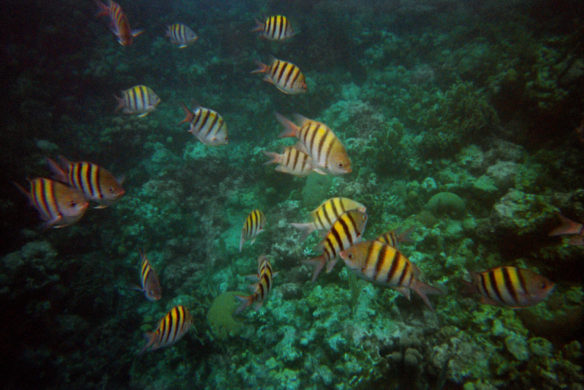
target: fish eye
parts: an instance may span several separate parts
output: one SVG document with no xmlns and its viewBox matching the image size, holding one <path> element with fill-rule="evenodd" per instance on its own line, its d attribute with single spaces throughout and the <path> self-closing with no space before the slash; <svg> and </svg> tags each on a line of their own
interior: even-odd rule
<svg viewBox="0 0 584 390">
<path fill-rule="evenodd" d="M 353 258 L 353 255 L 352 254 L 348 254 L 348 258 L 351 259 Z"/>
<path fill-rule="evenodd" d="M 109 188 L 109 192 L 113 194 L 115 191 L 115 189 L 114 188 L 110 186 Z"/>
<path fill-rule="evenodd" d="M 540 287 L 542 289 L 548 288 L 547 287 L 547 283 L 545 282 L 541 282 Z"/>
<path fill-rule="evenodd" d="M 73 201 L 70 201 L 69 205 L 73 208 L 77 206 L 77 202 Z"/>
</svg>

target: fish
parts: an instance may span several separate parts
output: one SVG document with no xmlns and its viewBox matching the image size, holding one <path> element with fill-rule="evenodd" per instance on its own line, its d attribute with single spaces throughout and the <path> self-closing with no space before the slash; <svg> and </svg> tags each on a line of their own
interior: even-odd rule
<svg viewBox="0 0 584 390">
<path fill-rule="evenodd" d="M 138 117 L 144 117 L 154 110 L 161 100 L 152 89 L 144 85 L 137 85 L 128 89 L 121 91 L 121 97 L 113 96 L 118 100 L 118 105 L 115 111 L 122 109 L 122 112 L 126 114 L 139 114 Z"/>
<path fill-rule="evenodd" d="M 239 250 L 241 253 L 243 246 L 244 242 L 250 240 L 252 244 L 260 233 L 264 231 L 265 221 L 265 214 L 257 208 L 249 213 L 245 221 L 241 232 L 241 236 Z"/>
<path fill-rule="evenodd" d="M 161 320 L 157 329 L 153 332 L 148 332 L 144 335 L 148 341 L 141 351 L 140 354 L 141 354 L 148 350 L 153 351 L 165 347 L 171 346 L 181 339 L 188 331 L 192 325 L 192 318 L 187 308 L 181 305 L 179 305 L 172 308 Z"/>
<path fill-rule="evenodd" d="M 256 60 L 257 69 L 252 71 L 251 74 L 262 73 L 267 73 L 263 80 L 274 85 L 277 89 L 286 94 L 293 95 L 307 92 L 307 87 L 304 76 L 299 67 L 292 63 L 274 58 L 273 57 L 271 64 L 267 65 Z"/>
<path fill-rule="evenodd" d="M 366 207 L 362 204 L 349 198 L 341 197 L 335 197 L 324 201 L 315 209 L 310 213 L 314 222 L 304 223 L 291 223 L 290 225 L 298 229 L 303 233 L 302 240 L 304 240 L 308 235 L 317 230 L 323 230 L 328 231 L 332 226 L 339 216 L 348 211 L 353 210 L 357 210 L 363 213 L 366 213 Z"/>
<path fill-rule="evenodd" d="M 574 221 L 560 214 L 557 214 L 561 221 L 561 225 L 552 230 L 547 236 L 553 236 L 572 235 L 569 241 L 570 244 L 580 246 L 584 246 L 584 224 Z"/>
<path fill-rule="evenodd" d="M 161 289 L 159 280 L 157 274 L 151 266 L 149 261 L 143 251 L 139 249 L 139 253 L 141 261 L 140 268 L 140 275 L 141 287 L 140 291 L 144 293 L 146 298 L 151 301 L 156 301 L 160 300 L 161 296 Z"/>
<path fill-rule="evenodd" d="M 32 206 L 36 208 L 44 222 L 41 228 L 45 229 L 50 227 L 57 228 L 65 227 L 75 223 L 81 219 L 88 207 L 88 202 L 81 191 L 76 189 L 58 181 L 46 178 L 37 178 L 29 180 L 30 190 L 28 191 L 17 183 L 14 183 L 19 190 L 28 198 Z"/>
<path fill-rule="evenodd" d="M 298 138 L 312 158 L 316 171 L 323 173 L 327 171 L 334 175 L 340 175 L 352 172 L 351 162 L 347 153 L 343 145 L 331 129 L 323 123 L 306 118 L 300 115 L 296 115 L 296 119 L 300 122 L 299 126 L 279 113 L 276 113 L 277 120 L 284 126 L 286 130 L 280 134 L 280 138 L 287 137 L 294 137 Z"/>
<path fill-rule="evenodd" d="M 528 307 L 536 304 L 544 300 L 553 291 L 555 284 L 546 278 L 528 269 L 519 268 L 514 266 L 500 266 L 481 272 L 476 272 L 468 271 L 471 278 L 471 282 L 463 281 L 466 286 L 468 291 L 477 293 L 481 296 L 480 302 L 486 304 L 516 308 Z"/>
<path fill-rule="evenodd" d="M 279 172 L 285 173 L 300 177 L 309 175 L 313 171 L 312 162 L 312 158 L 307 154 L 299 150 L 293 146 L 287 146 L 282 154 L 264 151 L 265 155 L 272 159 L 264 164 L 278 164 L 278 166 L 274 169 Z"/>
<path fill-rule="evenodd" d="M 261 22 L 256 19 L 256 26 L 251 32 L 260 32 L 259 36 L 265 39 L 273 41 L 282 41 L 290 38 L 294 36 L 295 32 L 292 26 L 286 17 L 281 15 L 276 15 L 267 17 L 264 23 Z"/>
<path fill-rule="evenodd" d="M 118 42 L 123 46 L 129 46 L 133 43 L 133 39 L 142 33 L 143 33 L 143 30 L 131 30 L 128 19 L 125 13 L 119 4 L 111 0 L 109 2 L 109 6 L 99 0 L 95 0 L 99 8 L 97 16 L 108 16 L 111 22 L 110 27 L 115 36 L 118 38 Z"/>
<path fill-rule="evenodd" d="M 224 120 L 220 114 L 213 110 L 199 106 L 193 111 L 189 110 L 187 106 L 183 103 L 181 104 L 186 116 L 179 124 L 186 123 L 190 123 L 190 127 L 189 132 L 203 143 L 204 145 L 215 146 L 223 145 L 228 143 L 228 137 L 227 126 Z"/>
<path fill-rule="evenodd" d="M 400 242 L 408 241 L 408 237 L 410 232 L 411 232 L 412 228 L 410 228 L 405 231 L 400 233 L 394 230 L 386 232 L 377 237 L 375 240 L 385 243 L 397 249 L 399 249 Z"/>
<path fill-rule="evenodd" d="M 177 23 L 167 26 L 167 30 L 166 35 L 170 40 L 172 44 L 178 45 L 178 48 L 185 48 L 190 45 L 194 43 L 198 38 L 197 34 L 193 30 L 187 26 L 181 23 Z"/>
<path fill-rule="evenodd" d="M 418 268 L 397 249 L 379 241 L 374 240 L 358 243 L 345 250 L 340 252 L 340 256 L 344 261 L 347 267 L 363 279 L 379 284 L 390 287 L 401 293 L 409 300 L 411 290 L 417 293 L 428 307 L 433 311 L 434 309 L 427 295 L 432 294 L 442 295 L 443 291 L 437 288 L 424 283 L 418 279 L 420 272 Z"/>
<path fill-rule="evenodd" d="M 253 289 L 253 294 L 248 296 L 236 295 L 237 299 L 241 302 L 239 307 L 236 309 L 235 313 L 239 313 L 254 303 L 255 303 L 255 310 L 259 309 L 265 301 L 272 288 L 273 282 L 273 277 L 276 276 L 272 269 L 269 259 L 265 255 L 261 255 L 258 259 L 258 265 L 257 282 L 252 285 Z"/>
<path fill-rule="evenodd" d="M 322 255 L 312 259 L 305 260 L 304 263 L 314 266 L 312 281 L 315 281 L 325 264 L 327 264 L 327 273 L 332 270 L 337 261 L 337 257 L 340 252 L 360 242 L 367 223 L 367 214 L 358 210 L 350 210 L 340 215 L 338 219 L 333 224 L 320 245 L 323 251 Z"/>
<path fill-rule="evenodd" d="M 83 162 L 70 162 L 64 156 L 59 156 L 59 160 L 60 164 L 49 158 L 47 160 L 49 167 L 54 174 L 54 178 L 75 188 L 81 191 L 87 199 L 98 203 L 97 208 L 104 208 L 115 203 L 126 193 L 122 185 L 123 179 L 117 179 L 107 170 L 94 163 L 82 161 Z"/>
</svg>

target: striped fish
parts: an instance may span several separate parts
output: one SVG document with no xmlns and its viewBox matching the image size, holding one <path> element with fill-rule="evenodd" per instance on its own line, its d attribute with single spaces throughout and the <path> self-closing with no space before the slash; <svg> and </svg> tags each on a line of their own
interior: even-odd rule
<svg viewBox="0 0 584 390">
<path fill-rule="evenodd" d="M 118 105 L 115 111 L 122 109 L 122 112 L 126 114 L 139 114 L 138 117 L 144 117 L 154 110 L 161 100 L 151 88 L 143 85 L 137 85 L 121 92 L 121 97 L 113 96 L 118 100 Z"/>
<path fill-rule="evenodd" d="M 250 240 L 252 244 L 260 233 L 264 231 L 265 219 L 264 213 L 257 208 L 249 213 L 245 221 L 242 229 L 239 250 L 241 253 L 244 242 Z"/>
<path fill-rule="evenodd" d="M 330 230 L 333 224 L 339 217 L 342 213 L 352 210 L 357 210 L 363 213 L 366 213 L 366 207 L 362 204 L 351 199 L 342 197 L 335 197 L 322 202 L 316 209 L 311 212 L 313 222 L 305 223 L 291 223 L 291 226 L 295 227 L 303 232 L 303 240 L 310 234 L 316 230 Z"/>
<path fill-rule="evenodd" d="M 178 45 L 178 48 L 185 48 L 196 41 L 198 37 L 194 31 L 186 25 L 180 23 L 177 23 L 167 26 L 167 30 L 166 35 L 170 40 L 172 44 Z"/>
<path fill-rule="evenodd" d="M 518 308 L 534 305 L 545 299 L 552 291 L 555 285 L 546 278 L 528 269 L 524 269 L 511 266 L 496 267 L 482 272 L 469 272 L 472 282 L 465 282 L 473 292 L 480 294 L 481 298 L 481 303 Z"/>
<path fill-rule="evenodd" d="M 313 265 L 314 269 L 313 274 L 312 281 L 315 281 L 323 267 L 327 262 L 327 272 L 330 272 L 336 263 L 338 254 L 342 251 L 359 242 L 365 229 L 367 220 L 367 214 L 357 210 L 350 210 L 340 215 L 338 219 L 333 224 L 320 246 L 322 247 L 323 253 L 321 256 L 304 261 L 308 264 Z"/>
<path fill-rule="evenodd" d="M 306 149 L 308 154 L 312 157 L 314 168 L 324 174 L 322 170 L 326 170 L 332 174 L 337 175 L 349 173 L 352 171 L 350 159 L 342 143 L 328 126 L 320 122 L 308 119 L 298 115 L 296 117 L 302 125 L 298 126 L 293 122 L 281 115 L 276 113 L 277 120 L 287 129 L 279 137 L 295 137 L 299 139 Z"/>
<path fill-rule="evenodd" d="M 108 16 L 111 22 L 110 27 L 115 36 L 118 38 L 118 42 L 123 46 L 128 46 L 132 44 L 135 37 L 141 34 L 144 30 L 133 30 L 131 29 L 126 15 L 119 4 L 111 0 L 109 0 L 109 6 L 97 0 L 96 1 L 99 8 L 97 16 Z"/>
<path fill-rule="evenodd" d="M 380 242 L 385 243 L 399 250 L 399 243 L 402 242 L 409 241 L 409 234 L 412 229 L 412 227 L 403 232 L 398 232 L 393 230 L 384 233 L 377 237 L 375 240 Z"/>
<path fill-rule="evenodd" d="M 81 191 L 88 200 L 94 201 L 100 204 L 95 208 L 104 208 L 114 203 L 126 193 L 121 184 L 122 180 L 118 180 L 107 170 L 91 162 L 71 162 L 62 156 L 59 156 L 60 164 L 47 157 L 48 164 L 56 179 L 65 183 Z"/>
<path fill-rule="evenodd" d="M 252 295 L 247 296 L 235 295 L 242 302 L 236 311 L 236 313 L 241 312 L 255 302 L 255 309 L 258 310 L 262 305 L 272 288 L 274 274 L 270 263 L 267 256 L 263 255 L 258 258 L 258 267 L 257 282 L 253 284 L 254 291 Z"/>
<path fill-rule="evenodd" d="M 287 146 L 282 154 L 264 151 L 265 155 L 272 159 L 264 164 L 278 164 L 278 166 L 274 169 L 279 172 L 285 173 L 297 176 L 307 176 L 313 171 L 311 157 L 307 154 L 298 150 L 298 149 L 293 146 Z"/>
<path fill-rule="evenodd" d="M 188 310 L 183 305 L 179 305 L 172 308 L 161 320 L 157 329 L 153 332 L 147 332 L 145 335 L 148 341 L 141 351 L 140 354 L 148 350 L 152 351 L 172 345 L 182 338 L 189 330 L 192 324 L 192 318 Z"/>
<path fill-rule="evenodd" d="M 161 289 L 158 277 L 156 273 L 150 264 L 146 256 L 143 251 L 139 249 L 139 253 L 141 261 L 140 268 L 140 273 L 141 289 L 140 291 L 144 292 L 146 298 L 151 301 L 158 301 L 161 297 Z"/>
<path fill-rule="evenodd" d="M 88 207 L 88 203 L 83 194 L 76 189 L 57 181 L 45 178 L 37 178 L 29 180 L 30 190 L 28 191 L 18 184 L 14 183 L 17 187 L 31 202 L 32 206 L 36 208 L 44 222 L 43 228 L 53 227 L 60 228 L 70 225 L 78 221 L 84 214 Z"/>
<path fill-rule="evenodd" d="M 417 267 L 412 263 L 400 252 L 396 249 L 384 243 L 377 241 L 366 241 L 355 245 L 341 252 L 340 256 L 351 270 L 361 277 L 367 280 L 394 288 L 405 296 L 410 300 L 410 289 L 418 294 L 429 308 L 434 310 L 427 296 L 429 294 L 442 294 L 443 292 L 439 289 L 426 284 L 417 279 L 420 273 Z"/>
<path fill-rule="evenodd" d="M 283 93 L 292 95 L 307 92 L 307 86 L 305 82 L 305 78 L 298 66 L 292 63 L 274 58 L 269 66 L 260 62 L 256 62 L 258 68 L 250 73 L 252 74 L 259 73 L 267 73 L 263 80 L 272 84 Z"/>
<path fill-rule="evenodd" d="M 558 213 L 558 217 L 560 218 L 561 224 L 550 232 L 547 236 L 558 236 L 569 235 L 571 236 L 569 242 L 571 245 L 584 246 L 584 224 L 574 221 Z"/>
<path fill-rule="evenodd" d="M 178 124 L 186 123 L 190 123 L 190 132 L 204 144 L 211 146 L 216 146 L 226 144 L 228 143 L 228 139 L 227 126 L 222 116 L 213 110 L 199 106 L 194 111 L 190 111 L 186 105 L 182 102 L 182 106 L 185 113 L 185 119 Z"/>
<path fill-rule="evenodd" d="M 260 37 L 269 40 L 276 41 L 280 41 L 288 39 L 295 35 L 295 32 L 290 23 L 286 17 L 281 15 L 276 15 L 267 17 L 264 23 L 261 22 L 256 19 L 256 26 L 251 32 L 260 32 Z"/>
</svg>

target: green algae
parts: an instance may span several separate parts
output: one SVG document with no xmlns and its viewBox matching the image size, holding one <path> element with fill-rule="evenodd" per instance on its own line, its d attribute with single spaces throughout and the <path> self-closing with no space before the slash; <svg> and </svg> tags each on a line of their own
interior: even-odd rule
<svg viewBox="0 0 584 390">
<path fill-rule="evenodd" d="M 221 294 L 214 299 L 207 313 L 207 322 L 214 336 L 218 339 L 223 341 L 229 338 L 237 335 L 242 331 L 244 324 L 233 315 L 239 304 L 236 295 L 249 295 L 244 293 L 235 291 L 228 291 Z"/>
</svg>

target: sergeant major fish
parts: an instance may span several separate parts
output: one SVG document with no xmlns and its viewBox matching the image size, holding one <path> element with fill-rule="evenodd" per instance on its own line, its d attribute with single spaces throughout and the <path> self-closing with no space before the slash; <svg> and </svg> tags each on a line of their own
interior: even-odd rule
<svg viewBox="0 0 584 390">
<path fill-rule="evenodd" d="M 260 37 L 269 40 L 276 41 L 280 41 L 288 39 L 295 35 L 295 32 L 290 23 L 286 17 L 281 15 L 276 15 L 267 17 L 264 23 L 261 22 L 256 19 L 256 26 L 251 32 L 259 32 Z"/>
<path fill-rule="evenodd" d="M 115 36 L 118 38 L 118 42 L 123 46 L 128 46 L 132 44 L 134 38 L 141 34 L 144 30 L 133 30 L 131 29 L 126 15 L 119 4 L 111 0 L 109 1 L 109 5 L 104 4 L 98 0 L 95 0 L 99 8 L 97 16 L 108 16 L 111 22 L 110 27 Z"/>
<path fill-rule="evenodd" d="M 192 324 L 192 318 L 188 310 L 183 305 L 179 305 L 172 308 L 161 320 L 157 329 L 153 332 L 147 332 L 145 335 L 148 341 L 141 351 L 140 354 L 148 350 L 152 351 L 172 345 L 181 339 L 189 330 Z"/>
<path fill-rule="evenodd" d="M 140 291 L 144 293 L 146 298 L 151 301 L 156 301 L 160 300 L 161 296 L 161 289 L 158 277 L 155 271 L 151 266 L 149 261 L 143 251 L 139 249 L 139 253 L 141 262 L 140 267 L 140 275 L 141 287 Z"/>
<path fill-rule="evenodd" d="M 363 213 L 366 213 L 366 207 L 362 204 L 351 199 L 343 197 L 334 197 L 322 202 L 316 209 L 311 212 L 313 222 L 305 223 L 291 223 L 290 225 L 302 231 L 303 233 L 303 239 L 316 230 L 323 230 L 328 231 L 340 216 L 344 213 L 351 210 L 357 210 Z"/>
<path fill-rule="evenodd" d="M 263 80 L 274 85 L 277 89 L 286 94 L 294 95 L 306 92 L 307 88 L 304 75 L 302 73 L 299 67 L 292 63 L 274 58 L 269 66 L 257 61 L 258 68 L 250 73 L 252 74 L 259 73 L 267 73 Z"/>
<path fill-rule="evenodd" d="M 517 308 L 525 307 L 537 304 L 546 298 L 552 291 L 555 284 L 546 278 L 528 269 L 524 269 L 511 266 L 496 267 L 482 272 L 469 272 L 472 282 L 468 282 L 464 281 L 470 291 L 477 293 L 481 296 L 480 303 Z"/>
<path fill-rule="evenodd" d="M 107 170 L 94 163 L 88 162 L 71 162 L 62 156 L 59 157 L 60 164 L 47 157 L 48 164 L 56 179 L 80 190 L 88 200 L 98 202 L 97 208 L 104 208 L 114 203 L 126 193 L 122 187 L 121 182 L 124 180 L 118 180 Z"/>
<path fill-rule="evenodd" d="M 273 277 L 277 274 L 274 274 L 270 263 L 267 256 L 263 255 L 258 258 L 258 267 L 257 282 L 253 285 L 254 291 L 252 295 L 247 296 L 235 295 L 242 302 L 236 311 L 236 313 L 241 312 L 255 302 L 255 309 L 258 310 L 266 299 L 272 289 L 273 281 Z"/>
<path fill-rule="evenodd" d="M 324 174 L 324 169 L 334 175 L 346 174 L 352 172 L 351 162 L 345 149 L 341 142 L 329 127 L 322 123 L 317 121 L 311 120 L 300 115 L 296 115 L 297 120 L 301 123 L 299 127 L 296 124 L 280 114 L 276 113 L 277 120 L 284 126 L 286 130 L 279 137 L 295 137 L 299 139 L 306 149 L 307 153 L 312 157 L 313 163 L 316 171 Z"/>
<path fill-rule="evenodd" d="M 118 102 L 118 106 L 116 108 L 116 112 L 122 109 L 122 112 L 126 114 L 139 114 L 138 117 L 144 117 L 154 110 L 161 100 L 151 88 L 143 85 L 137 85 L 128 89 L 121 91 L 121 97 L 114 96 Z"/>
<path fill-rule="evenodd" d="M 32 206 L 36 208 L 44 222 L 43 228 L 53 227 L 60 228 L 70 225 L 78 221 L 84 214 L 88 207 L 88 202 L 80 191 L 61 182 L 45 178 L 37 178 L 29 180 L 30 190 L 28 191 L 18 184 L 14 183 L 19 190 L 28 198 Z"/>
<path fill-rule="evenodd" d="M 264 164 L 278 164 L 278 166 L 274 169 L 279 172 L 290 174 L 296 176 L 307 176 L 313 171 L 312 162 L 312 158 L 307 154 L 299 150 L 293 146 L 287 146 L 282 154 L 264 151 L 265 155 L 272 159 Z"/>
<path fill-rule="evenodd" d="M 571 245 L 584 246 L 584 225 L 581 223 L 572 220 L 560 214 L 557 214 L 561 221 L 561 225 L 552 230 L 548 235 L 551 236 L 556 236 L 571 235 L 569 242 Z"/>
<path fill-rule="evenodd" d="M 196 34 L 192 29 L 185 25 L 181 23 L 176 23 L 168 26 L 167 29 L 166 36 L 170 38 L 170 42 L 178 46 L 178 48 L 185 48 L 190 45 L 194 43 L 198 38 Z"/>
<path fill-rule="evenodd" d="M 249 213 L 246 219 L 242 228 L 239 249 L 241 253 L 243 246 L 244 242 L 250 240 L 252 244 L 260 233 L 264 231 L 265 221 L 265 217 L 263 212 L 258 209 L 255 209 Z"/>
<path fill-rule="evenodd" d="M 410 297 L 410 290 L 416 292 L 430 309 L 434 310 L 427 296 L 429 294 L 443 294 L 443 292 L 439 289 L 421 282 L 418 278 L 420 272 L 418 268 L 396 249 L 384 243 L 377 241 L 365 241 L 357 244 L 345 250 L 340 252 L 340 256 L 344 261 L 348 268 L 366 280 L 391 287 L 403 294 L 409 301 Z"/>
<path fill-rule="evenodd" d="M 367 215 L 363 212 L 356 210 L 351 210 L 342 214 L 333 224 L 320 245 L 323 251 L 321 256 L 311 259 L 305 261 L 305 263 L 313 265 L 314 269 L 312 279 L 313 282 L 318 276 L 323 267 L 327 262 L 327 272 L 330 272 L 336 263 L 338 254 L 342 251 L 359 242 L 365 229 L 367 220 Z"/>
<path fill-rule="evenodd" d="M 198 139 L 205 145 L 214 146 L 222 145 L 228 143 L 227 125 L 220 114 L 213 110 L 199 106 L 194 111 L 190 111 L 184 103 L 181 103 L 186 116 L 179 124 L 186 123 L 190 123 L 190 127 L 189 132 Z"/>
</svg>

